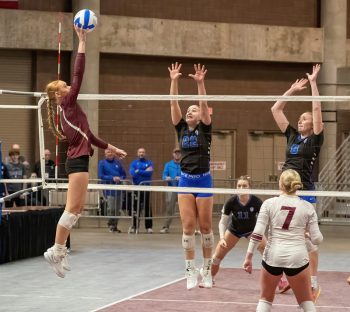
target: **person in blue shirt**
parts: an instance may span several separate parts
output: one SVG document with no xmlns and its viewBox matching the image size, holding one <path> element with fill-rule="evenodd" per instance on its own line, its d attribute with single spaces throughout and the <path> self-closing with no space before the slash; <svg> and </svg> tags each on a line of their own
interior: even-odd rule
<svg viewBox="0 0 350 312">
<path fill-rule="evenodd" d="M 178 147 L 173 150 L 173 159 L 166 163 L 164 167 L 162 175 L 162 179 L 168 182 L 168 186 L 177 186 L 180 178 L 181 172 L 180 162 L 181 156 L 181 151 Z M 177 192 L 169 192 L 164 195 L 166 195 L 166 216 L 168 217 L 165 221 L 164 225 L 160 231 L 161 234 L 169 233 L 169 229 L 172 221 L 172 217 L 171 217 L 174 213 L 175 207 L 177 200 Z"/>
<path fill-rule="evenodd" d="M 98 177 L 106 184 L 120 184 L 122 179 L 123 181 L 126 177 L 126 173 L 120 161 L 116 157 L 112 150 L 106 148 L 105 153 L 105 159 L 99 161 L 98 168 Z M 113 190 L 104 190 L 103 194 L 107 202 L 108 215 L 116 217 L 116 216 L 120 216 L 122 205 L 122 192 Z M 118 222 L 118 218 L 110 218 L 107 224 L 109 228 L 110 232 L 115 232 L 120 233 L 121 231 L 117 228 Z"/>
<path fill-rule="evenodd" d="M 152 161 L 146 158 L 146 152 L 145 148 L 141 147 L 137 151 L 137 159 L 133 160 L 130 166 L 129 172 L 132 178 L 134 185 L 150 185 L 150 181 L 152 180 L 152 175 L 154 170 L 154 166 Z M 136 192 L 136 196 L 134 197 L 133 208 L 133 214 L 134 212 L 133 221 L 133 226 L 129 229 L 129 233 L 134 233 L 139 224 L 136 225 L 137 220 L 136 216 L 137 206 L 139 203 L 139 213 L 144 208 L 145 226 L 146 230 L 149 234 L 153 233 L 152 210 L 150 206 L 150 192 Z"/>
</svg>

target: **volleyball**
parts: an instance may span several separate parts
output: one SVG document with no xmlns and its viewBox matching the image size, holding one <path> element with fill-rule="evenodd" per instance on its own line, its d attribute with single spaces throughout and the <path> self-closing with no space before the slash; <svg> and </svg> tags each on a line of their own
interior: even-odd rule
<svg viewBox="0 0 350 312">
<path fill-rule="evenodd" d="M 96 14 L 92 11 L 88 9 L 84 9 L 77 12 L 77 13 L 74 18 L 74 25 L 76 25 L 80 28 L 82 28 L 89 32 L 93 31 L 97 25 L 97 21 L 98 21 Z"/>
</svg>

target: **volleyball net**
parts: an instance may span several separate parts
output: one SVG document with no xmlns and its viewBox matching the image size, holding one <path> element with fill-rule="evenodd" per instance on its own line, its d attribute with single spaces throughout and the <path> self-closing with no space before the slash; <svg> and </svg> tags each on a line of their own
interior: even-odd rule
<svg viewBox="0 0 350 312">
<path fill-rule="evenodd" d="M 166 218 L 166 206 L 169 194 L 179 192 L 179 188 L 170 186 L 161 178 L 165 163 L 172 159 L 172 149 L 178 145 L 174 129 L 171 123 L 169 101 L 173 99 L 178 99 L 184 116 L 187 107 L 201 100 L 207 100 L 212 113 L 213 127 L 211 153 L 211 169 L 214 185 L 213 189 L 193 188 L 181 188 L 181 192 L 214 194 L 214 212 L 219 214 L 225 201 L 234 194 L 245 193 L 257 195 L 263 199 L 280 194 L 278 187 L 278 181 L 285 158 L 286 138 L 274 125 L 270 110 L 273 103 L 278 100 L 288 101 L 285 115 L 292 114 L 291 124 L 296 126 L 299 113 L 311 110 L 311 100 L 318 100 L 324 102 L 350 102 L 350 96 L 258 96 L 236 95 L 181 95 L 177 96 L 163 95 L 107 94 L 81 94 L 77 100 L 87 114 L 92 131 L 100 137 L 112 144 L 127 151 L 128 156 L 122 163 L 128 177 L 119 184 L 109 184 L 98 179 L 98 162 L 105 158 L 104 151 L 96 149 L 90 165 L 90 178 L 86 207 L 89 215 L 105 217 L 128 218 L 140 210 L 144 210 L 145 202 L 140 200 L 142 194 L 149 193 L 153 218 Z M 45 198 L 45 205 L 64 205 L 68 185 L 64 167 L 67 146 L 65 142 L 59 143 L 57 156 L 54 136 L 50 132 L 47 120 L 47 109 L 45 103 L 45 94 L 38 92 L 23 92 L 8 90 L 0 90 L 0 112 L 3 126 L 13 127 L 13 131 L 5 132 L 0 139 L 3 143 L 3 164 L 9 161 L 8 155 L 13 143 L 21 143 L 21 153 L 28 158 L 29 166 L 25 179 L 0 179 L 0 184 L 21 184 L 21 189 L 1 197 L 0 202 L 5 202 L 14 197 L 38 193 Z M 328 132 L 327 124 L 325 130 L 326 140 L 321 149 L 328 152 L 321 155 L 322 160 L 315 169 L 316 191 L 298 191 L 298 195 L 318 197 L 317 210 L 321 221 L 340 222 L 350 221 L 350 192 L 349 145 L 347 132 L 343 134 L 342 141 L 335 150 L 328 151 L 327 142 L 337 142 L 337 132 Z M 141 185 L 134 185 L 128 172 L 131 161 L 137 158 L 136 152 L 139 147 L 146 148 L 146 157 L 154 162 L 154 172 L 151 180 Z M 48 175 L 45 165 L 45 149 L 51 150 L 52 157 L 58 169 L 56 176 Z M 244 174 L 250 176 L 253 183 L 251 190 L 236 190 L 237 177 Z M 122 214 L 118 215 L 108 202 L 106 194 L 113 194 Z M 36 160 L 40 165 L 41 177 L 34 174 Z M 25 202 L 43 204 L 43 198 L 41 200 Z M 268 125 L 264 118 L 268 118 L 273 125 Z"/>
</svg>

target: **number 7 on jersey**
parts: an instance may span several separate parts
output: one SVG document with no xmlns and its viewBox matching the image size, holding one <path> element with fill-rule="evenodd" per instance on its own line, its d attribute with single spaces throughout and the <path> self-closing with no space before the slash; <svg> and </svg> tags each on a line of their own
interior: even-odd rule
<svg viewBox="0 0 350 312">
<path fill-rule="evenodd" d="M 282 229 L 288 230 L 292 219 L 296 209 L 297 208 L 293 207 L 282 206 L 280 211 L 287 210 L 288 212 L 287 216 L 282 227 Z"/>
</svg>

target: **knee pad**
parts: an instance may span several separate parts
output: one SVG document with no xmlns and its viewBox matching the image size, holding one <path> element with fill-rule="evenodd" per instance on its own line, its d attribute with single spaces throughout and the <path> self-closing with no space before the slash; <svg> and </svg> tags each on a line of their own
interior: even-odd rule
<svg viewBox="0 0 350 312">
<path fill-rule="evenodd" d="M 214 265 L 218 265 L 216 266 L 220 265 L 220 264 L 222 260 L 223 259 L 218 258 L 214 255 L 212 259 L 212 264 Z"/>
<path fill-rule="evenodd" d="M 271 311 L 272 303 L 265 300 L 260 299 L 257 307 L 256 312 L 269 312 Z"/>
<path fill-rule="evenodd" d="M 193 251 L 195 248 L 195 236 L 194 234 L 190 235 L 183 234 L 182 239 L 182 245 L 185 251 Z"/>
<path fill-rule="evenodd" d="M 213 248 L 214 244 L 214 236 L 212 231 L 211 233 L 207 234 L 202 234 L 202 246 L 205 248 Z"/>
<path fill-rule="evenodd" d="M 313 252 L 318 250 L 318 246 L 313 244 L 312 243 L 310 239 L 306 239 L 306 245 L 307 251 L 310 252 L 308 253 Z"/>
<path fill-rule="evenodd" d="M 76 215 L 65 210 L 59 220 L 58 224 L 65 228 L 69 230 L 74 226 L 79 218 L 80 215 Z"/>
<path fill-rule="evenodd" d="M 313 302 L 311 301 L 305 301 L 301 303 L 300 306 L 303 310 L 305 312 L 315 312 L 316 310 L 316 309 Z"/>
</svg>

